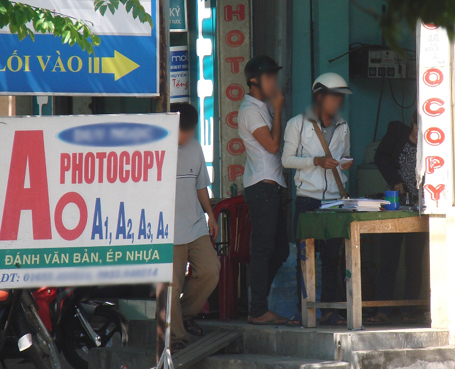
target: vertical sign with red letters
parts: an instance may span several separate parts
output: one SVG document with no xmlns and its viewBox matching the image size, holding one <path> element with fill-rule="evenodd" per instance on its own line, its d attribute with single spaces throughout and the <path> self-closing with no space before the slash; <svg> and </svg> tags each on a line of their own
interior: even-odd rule
<svg viewBox="0 0 455 369">
<path fill-rule="evenodd" d="M 250 57 L 250 0 L 221 0 L 216 4 L 219 10 L 218 15 L 219 54 L 220 122 L 220 132 L 221 140 L 220 144 L 221 160 L 221 197 L 230 196 L 230 187 L 233 182 L 241 189 L 245 159 L 245 147 L 242 140 L 238 137 L 237 123 L 238 110 L 247 91 L 243 71 L 245 65 Z"/>
<path fill-rule="evenodd" d="M 424 212 L 428 214 L 444 214 L 452 204 L 452 158 L 453 154 L 452 133 L 451 71 L 451 60 L 450 43 L 445 29 L 434 25 L 421 23 L 420 27 L 419 58 L 419 70 L 418 74 L 419 98 L 418 108 L 419 118 L 419 163 L 417 171 L 418 178 L 423 180 Z"/>
</svg>

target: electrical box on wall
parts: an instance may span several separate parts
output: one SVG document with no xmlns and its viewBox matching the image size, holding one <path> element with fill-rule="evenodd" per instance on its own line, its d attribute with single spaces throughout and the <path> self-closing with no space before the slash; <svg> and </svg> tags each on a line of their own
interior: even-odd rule
<svg viewBox="0 0 455 369">
<path fill-rule="evenodd" d="M 368 71 L 368 78 L 406 78 L 406 62 L 401 58 L 393 51 L 389 50 L 369 50 Z"/>
<path fill-rule="evenodd" d="M 351 50 L 350 55 L 350 76 L 353 77 L 376 78 L 406 78 L 407 65 L 405 59 L 397 55 L 397 53 L 385 47 L 376 46 L 370 45 L 372 46 L 364 46 Z"/>
</svg>

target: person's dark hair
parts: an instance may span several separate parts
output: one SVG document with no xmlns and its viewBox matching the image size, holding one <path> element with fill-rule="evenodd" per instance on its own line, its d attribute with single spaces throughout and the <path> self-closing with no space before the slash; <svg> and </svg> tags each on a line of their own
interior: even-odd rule
<svg viewBox="0 0 455 369">
<path fill-rule="evenodd" d="M 172 112 L 180 112 L 180 122 L 179 126 L 180 130 L 185 131 L 193 130 L 197 126 L 198 122 L 198 113 L 196 109 L 192 105 L 188 103 L 173 103 L 170 108 Z"/>
<path fill-rule="evenodd" d="M 278 65 L 273 59 L 266 55 L 260 55 L 254 57 L 247 62 L 244 69 L 244 74 L 246 82 L 249 88 L 253 86 L 260 87 L 260 82 L 256 84 L 251 81 L 251 79 L 256 78 L 260 79 L 261 74 L 277 74 L 283 67 Z"/>
</svg>

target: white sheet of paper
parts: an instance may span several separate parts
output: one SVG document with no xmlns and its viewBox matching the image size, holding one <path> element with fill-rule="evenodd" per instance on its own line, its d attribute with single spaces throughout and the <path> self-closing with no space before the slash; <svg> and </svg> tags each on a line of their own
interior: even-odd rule
<svg viewBox="0 0 455 369">
<path fill-rule="evenodd" d="M 352 158 L 340 158 L 342 159 L 338 160 L 339 164 L 342 165 L 350 162 L 354 159 Z"/>
</svg>

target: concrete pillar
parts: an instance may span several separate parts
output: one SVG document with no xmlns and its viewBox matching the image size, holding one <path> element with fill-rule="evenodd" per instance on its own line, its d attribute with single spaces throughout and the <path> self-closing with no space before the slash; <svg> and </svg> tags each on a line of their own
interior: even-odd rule
<svg viewBox="0 0 455 369">
<path fill-rule="evenodd" d="M 450 335 L 450 343 L 455 345 L 455 248 L 453 244 L 455 237 L 455 213 L 444 215 L 434 215 L 430 216 L 430 278 L 431 300 L 431 310 L 432 328 L 443 329 L 449 329 Z"/>
</svg>

